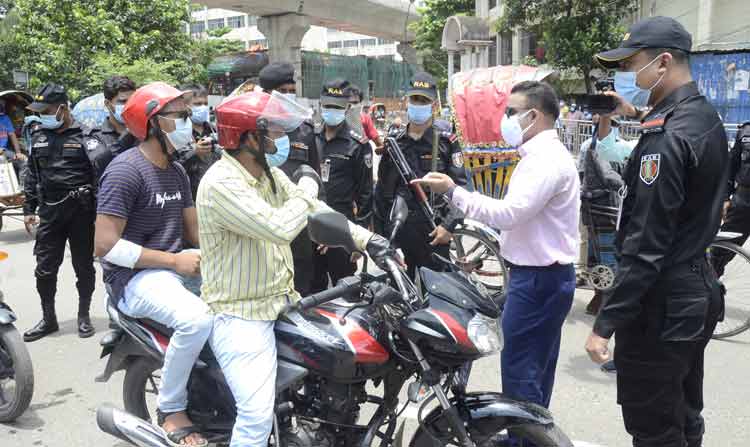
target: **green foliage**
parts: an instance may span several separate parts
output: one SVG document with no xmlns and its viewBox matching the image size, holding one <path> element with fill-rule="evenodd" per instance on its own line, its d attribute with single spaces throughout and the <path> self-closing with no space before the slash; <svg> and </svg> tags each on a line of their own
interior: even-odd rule
<svg viewBox="0 0 750 447">
<path fill-rule="evenodd" d="M 218 28 L 206 31 L 209 37 L 213 37 L 218 38 L 223 36 L 230 32 L 231 32 L 232 28 L 228 27 L 224 27 Z"/>
<path fill-rule="evenodd" d="M 411 29 L 416 33 L 416 41 L 415 46 L 423 60 L 425 70 L 435 76 L 441 88 L 445 88 L 447 84 L 447 53 L 440 49 L 441 45 L 443 29 L 448 18 L 455 15 L 473 15 L 475 4 L 475 0 L 426 0 L 424 6 L 418 10 L 421 15 L 420 21 L 411 25 Z"/>
<path fill-rule="evenodd" d="M 26 70 L 32 75 L 31 91 L 48 81 L 60 83 L 67 87 L 72 99 L 99 92 L 104 79 L 114 74 L 126 74 L 139 84 L 159 80 L 171 83 L 196 82 L 206 83 L 208 79 L 206 67 L 213 58 L 219 55 L 242 50 L 242 43 L 217 39 L 193 41 L 186 31 L 191 6 L 189 0 L 13 0 L 14 6 L 5 19 L 0 21 L 0 60 L 9 62 L 0 65 L 0 87 L 12 85 L 12 69 Z M 0 10 L 11 5 L 10 0 L 0 0 Z M 225 34 L 227 30 L 216 30 L 218 34 Z"/>
<path fill-rule="evenodd" d="M 596 66 L 594 55 L 601 51 L 616 47 L 621 40 L 624 33 L 623 20 L 636 10 L 637 4 L 636 0 L 506 0 L 505 5 L 505 14 L 496 24 L 495 28 L 499 31 L 507 31 L 520 27 L 536 32 L 541 39 L 546 51 L 546 60 L 554 67 L 560 69 L 576 69 L 585 81 L 587 91 L 591 91 L 590 73 Z"/>
</svg>

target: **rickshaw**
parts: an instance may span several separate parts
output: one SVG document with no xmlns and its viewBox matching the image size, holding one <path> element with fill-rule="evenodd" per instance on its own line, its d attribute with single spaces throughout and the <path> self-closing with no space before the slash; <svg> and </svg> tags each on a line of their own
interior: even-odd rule
<svg viewBox="0 0 750 447">
<path fill-rule="evenodd" d="M 0 230 L 2 230 L 3 224 L 3 217 L 10 217 L 18 220 L 22 220 L 23 212 L 22 210 L 25 199 L 19 180 L 10 162 L 6 159 L 4 155 L 0 155 Z M 0 98 L 6 101 L 7 114 L 11 117 L 22 151 L 26 154 L 28 154 L 26 138 L 22 134 L 22 130 L 26 113 L 25 108 L 33 101 L 33 97 L 27 93 L 19 90 L 0 91 Z"/>
</svg>

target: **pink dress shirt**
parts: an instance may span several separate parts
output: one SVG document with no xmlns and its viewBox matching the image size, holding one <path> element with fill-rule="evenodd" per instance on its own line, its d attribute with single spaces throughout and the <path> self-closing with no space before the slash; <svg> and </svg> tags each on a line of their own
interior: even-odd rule
<svg viewBox="0 0 750 447">
<path fill-rule="evenodd" d="M 555 130 L 547 130 L 536 135 L 519 148 L 521 159 L 512 174 L 505 199 L 498 200 L 458 187 L 453 191 L 452 202 L 465 213 L 466 217 L 477 220 L 501 231 L 501 252 L 503 257 L 511 263 L 522 266 L 548 266 L 555 263 L 566 264 L 572 263 L 578 258 L 579 233 L 580 183 L 574 159 L 559 140 Z"/>
</svg>

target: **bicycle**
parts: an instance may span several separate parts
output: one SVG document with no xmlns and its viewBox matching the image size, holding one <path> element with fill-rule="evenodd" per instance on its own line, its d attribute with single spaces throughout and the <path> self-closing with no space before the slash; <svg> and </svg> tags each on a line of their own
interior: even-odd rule
<svg viewBox="0 0 750 447">
<path fill-rule="evenodd" d="M 718 277 L 725 292 L 725 308 L 723 320 L 718 323 L 713 333 L 712 339 L 724 339 L 735 336 L 750 329 L 750 252 L 733 241 L 742 235 L 735 233 L 719 232 L 711 245 L 708 252 L 710 263 Z M 724 265 L 717 264 L 724 259 Z"/>
</svg>

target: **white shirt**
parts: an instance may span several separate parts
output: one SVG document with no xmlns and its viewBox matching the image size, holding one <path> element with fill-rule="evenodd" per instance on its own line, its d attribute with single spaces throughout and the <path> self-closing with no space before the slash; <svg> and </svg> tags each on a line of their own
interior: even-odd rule
<svg viewBox="0 0 750 447">
<path fill-rule="evenodd" d="M 519 148 L 521 159 L 512 174 L 506 197 L 500 201 L 475 192 L 471 193 L 459 186 L 453 193 L 452 202 L 469 217 L 501 230 L 501 251 L 504 258 L 514 264 L 522 266 L 548 266 L 555 263 L 566 264 L 574 262 L 578 256 L 579 233 L 580 183 L 574 159 L 560 141 L 555 130 L 547 130 L 536 135 Z"/>
</svg>

